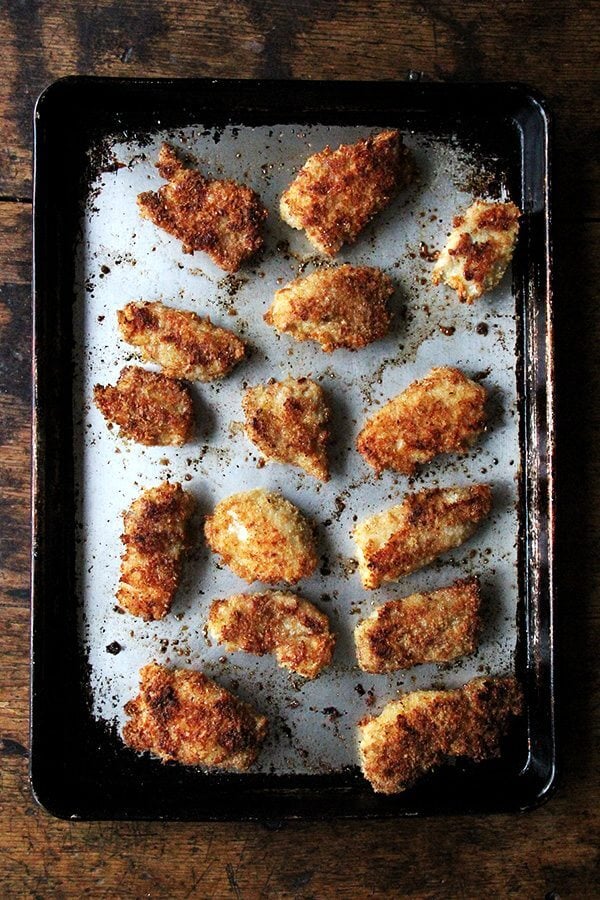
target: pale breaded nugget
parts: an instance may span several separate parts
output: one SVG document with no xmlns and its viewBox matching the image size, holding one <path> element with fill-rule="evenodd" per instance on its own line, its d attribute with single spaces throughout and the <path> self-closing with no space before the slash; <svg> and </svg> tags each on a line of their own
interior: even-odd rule
<svg viewBox="0 0 600 900">
<path fill-rule="evenodd" d="M 289 334 L 299 341 L 313 340 L 318 342 L 326 353 L 343 347 L 355 351 L 387 335 L 391 319 L 386 303 L 394 291 L 393 281 L 378 268 L 343 265 L 316 271 L 305 278 L 298 278 L 276 292 L 271 306 L 263 318 L 279 332 Z"/>
<path fill-rule="evenodd" d="M 387 704 L 379 716 L 365 718 L 359 724 L 361 769 L 377 793 L 398 793 L 412 786 L 419 778 L 451 757 L 465 757 L 478 761 L 499 756 L 501 738 L 508 730 L 511 718 L 522 713 L 522 694 L 515 677 L 478 677 L 459 689 L 446 691 L 434 690 L 408 693 Z"/>
<path fill-rule="evenodd" d="M 263 245 L 262 228 L 267 212 L 258 195 L 249 188 L 230 180 L 209 180 L 198 171 L 186 167 L 172 146 L 163 143 L 156 166 L 160 174 L 168 183 L 157 190 L 140 193 L 137 200 L 141 215 L 183 242 L 183 253 L 206 252 L 217 265 L 227 272 L 236 272 L 243 262 L 257 252 Z"/>
<path fill-rule="evenodd" d="M 149 302 L 130 303 L 117 313 L 119 327 L 124 340 L 140 349 L 143 359 L 159 364 L 167 375 L 192 381 L 208 382 L 223 377 L 245 356 L 245 343 L 231 332 L 213 324 L 208 317 L 201 317 L 192 312 L 170 308 L 157 301 Z"/>
<path fill-rule="evenodd" d="M 431 370 L 426 377 L 413 383 L 405 390 L 387 403 L 367 421 L 357 438 L 356 447 L 365 459 L 378 473 L 385 469 L 391 469 L 406 475 L 413 475 L 418 464 L 427 463 L 440 453 L 465 453 L 485 428 L 485 410 L 486 390 L 468 378 L 456 368 L 438 367 Z"/>
<path fill-rule="evenodd" d="M 185 765 L 206 765 L 228 770 L 245 771 L 255 762 L 267 731 L 267 719 L 231 693 L 198 671 L 170 669 L 153 662 L 140 670 L 140 694 L 125 705 L 125 712 L 130 717 L 123 729 L 123 739 L 127 745 L 140 752 L 147 751 L 165 761 L 176 761 Z"/>
<path fill-rule="evenodd" d="M 135 366 L 127 366 L 121 370 L 116 386 L 95 385 L 94 390 L 94 401 L 105 419 L 119 427 L 121 435 L 145 445 L 167 445 L 180 446 L 191 440 L 194 424 L 194 414 L 192 398 L 186 385 L 175 379 L 160 373 L 151 372 Z"/>
<path fill-rule="evenodd" d="M 384 582 L 395 580 L 429 564 L 439 555 L 457 547 L 471 537 L 478 525 L 491 511 L 491 488 L 487 485 L 472 485 L 467 487 L 434 488 L 407 495 L 402 503 L 372 516 L 358 523 L 352 534 L 356 543 L 360 577 L 365 588 L 377 588 Z"/>
<path fill-rule="evenodd" d="M 295 179 L 281 197 L 280 214 L 284 221 L 295 229 L 304 230 L 311 243 L 323 253 L 333 257 L 345 243 L 353 243 L 365 225 L 413 180 L 415 172 L 411 156 L 398 131 L 390 130 L 333 150 L 329 147 L 309 157 Z"/>
<path fill-rule="evenodd" d="M 312 380 L 305 378 L 288 378 L 282 382 L 273 382 L 247 389 L 243 397 L 242 404 L 245 415 L 245 428 L 247 436 L 258 448 L 266 459 L 298 466 L 316 478 L 325 481 L 329 479 L 327 453 L 329 411 L 322 388 Z"/>
<path fill-rule="evenodd" d="M 135 616 L 139 616 L 146 620 L 157 620 L 163 618 L 169 611 L 180 581 L 183 554 L 189 547 L 189 521 L 195 507 L 194 498 L 188 493 L 183 491 L 180 483 L 164 482 L 158 486 L 145 490 L 132 504 L 124 516 L 124 531 L 121 538 L 126 550 L 121 560 L 121 576 L 117 596 L 119 605 Z"/>
<path fill-rule="evenodd" d="M 453 229 L 435 264 L 432 274 L 434 284 L 444 283 L 456 291 L 461 301 L 471 303 L 498 284 L 511 261 L 519 229 L 520 210 L 512 202 L 496 203 L 477 200 L 464 213 L 453 220 Z"/>
<path fill-rule="evenodd" d="M 205 524 L 205 535 L 209 545 L 235 573 L 249 583 L 258 580 L 272 585 L 281 581 L 293 584 L 313 573 L 318 561 L 312 529 L 307 521 L 297 508 L 278 493 L 257 489 L 232 495 L 218 503 L 212 516 L 207 517 Z"/>
<path fill-rule="evenodd" d="M 269 591 L 264 593 L 242 594 L 214 601 L 211 607 L 208 620 L 208 635 L 219 643 L 224 643 L 229 651 L 242 651 L 260 656 L 272 652 L 281 666 L 308 679 L 316 677 L 331 661 L 335 640 L 330 630 L 328 617 L 309 602 L 293 594 L 279 591 Z"/>
<path fill-rule="evenodd" d="M 359 667 L 366 672 L 381 673 L 410 668 L 417 664 L 432 662 L 447 662 L 472 653 L 476 650 L 480 621 L 479 615 L 480 603 L 479 583 L 475 577 L 457 581 L 448 587 L 426 593 L 416 593 L 405 598 L 386 602 L 355 628 L 355 640 Z"/>
</svg>

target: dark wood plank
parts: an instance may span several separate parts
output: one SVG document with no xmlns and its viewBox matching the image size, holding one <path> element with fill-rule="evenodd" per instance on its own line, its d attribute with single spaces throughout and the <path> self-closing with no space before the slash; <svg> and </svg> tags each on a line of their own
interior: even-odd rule
<svg viewBox="0 0 600 900">
<path fill-rule="evenodd" d="M 457 5 L 443 0 L 383 0 L 375 5 L 362 0 L 317 0 L 291 3 L 287 0 L 188 3 L 178 0 L 162 3 L 139 0 L 102 0 L 92 3 L 64 0 L 24 3 L 20 0 L 7 0 L 7 15 L 0 33 L 0 127 L 5 137 L 0 152 L 0 195 L 29 197 L 31 190 L 30 165 L 31 115 L 34 98 L 52 80 L 71 73 L 122 76 L 186 76 L 403 79 L 409 70 L 423 71 L 431 78 L 457 80 L 509 80 L 527 82 L 546 94 L 556 115 L 556 168 L 562 185 L 556 199 L 559 211 L 569 216 L 576 210 L 588 216 L 600 216 L 597 193 L 593 189 L 598 171 L 599 146 L 596 66 L 600 53 L 600 40 L 594 1 L 549 0 L 542 5 L 531 0 L 512 0 L 495 4 L 469 0 Z"/>
</svg>

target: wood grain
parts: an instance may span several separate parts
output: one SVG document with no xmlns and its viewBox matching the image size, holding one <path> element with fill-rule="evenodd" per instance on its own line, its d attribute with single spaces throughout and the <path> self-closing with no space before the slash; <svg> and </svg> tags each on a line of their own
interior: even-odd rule
<svg viewBox="0 0 600 900">
<path fill-rule="evenodd" d="M 442 898 L 491 896 L 560 899 L 597 897 L 598 777 L 594 762 L 594 727 L 597 723 L 600 567 L 595 546 L 600 506 L 600 463 L 593 449 L 598 439 L 600 382 L 600 306 L 597 295 L 600 224 L 588 220 L 598 217 L 597 111 L 592 80 L 599 47 L 593 2 L 510 0 L 504 4 L 386 1 L 374 5 L 366 0 L 248 0 L 242 3 L 218 3 L 46 0 L 8 0 L 0 35 L 0 196 L 0 342 L 0 896 L 5 897 L 49 897 L 353 898 L 371 897 Z M 271 830 L 253 825 L 66 823 L 51 819 L 34 804 L 27 782 L 27 744 L 29 532 L 30 210 L 31 114 L 34 97 L 47 83 L 64 74 L 402 78 L 408 69 L 421 70 L 436 78 L 528 81 L 547 94 L 556 113 L 556 300 L 560 427 L 559 568 L 562 602 L 557 629 L 561 663 L 562 733 L 562 784 L 554 800 L 527 816 L 454 818 L 375 823 L 292 824 Z"/>
</svg>

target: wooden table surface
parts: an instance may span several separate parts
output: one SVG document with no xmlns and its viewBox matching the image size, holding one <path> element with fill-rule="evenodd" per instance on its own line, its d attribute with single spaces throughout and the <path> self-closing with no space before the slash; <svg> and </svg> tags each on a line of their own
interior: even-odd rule
<svg viewBox="0 0 600 900">
<path fill-rule="evenodd" d="M 455 898 L 459 897 L 586 898 L 600 895 L 597 873 L 598 821 L 598 774 L 594 762 L 594 727 L 598 720 L 599 568 L 593 536 L 598 524 L 600 473 L 597 450 L 600 385 L 598 266 L 600 240 L 598 106 L 599 21 L 594 0 L 506 0 L 499 2 L 428 0 L 246 0 L 239 2 L 163 0 L 4 0 L 0 22 L 0 454 L 0 893 L 1 897 L 98 897 Z M 546 806 L 523 816 L 467 817 L 375 823 L 290 824 L 273 831 L 253 824 L 69 823 L 52 819 L 35 805 L 28 786 L 30 324 L 31 116 L 35 96 L 51 81 L 66 74 L 312 78 L 404 79 L 409 69 L 439 80 L 519 80 L 544 92 L 555 115 L 555 292 L 560 434 L 559 609 L 556 633 L 560 663 L 561 776 L 559 790 Z"/>
</svg>

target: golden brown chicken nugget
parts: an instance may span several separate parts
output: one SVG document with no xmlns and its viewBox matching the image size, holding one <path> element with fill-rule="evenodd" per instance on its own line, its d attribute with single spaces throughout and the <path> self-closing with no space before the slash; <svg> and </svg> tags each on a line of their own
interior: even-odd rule
<svg viewBox="0 0 600 900">
<path fill-rule="evenodd" d="M 242 404 L 245 415 L 245 428 L 247 436 L 258 448 L 266 459 L 297 466 L 324 482 L 329 479 L 327 453 L 329 411 L 322 388 L 309 378 L 288 378 L 281 382 L 272 381 L 265 385 L 260 385 L 247 389 L 243 397 Z"/>
<path fill-rule="evenodd" d="M 313 340 L 319 343 L 325 352 L 343 348 L 354 350 L 362 348 L 386 335 L 389 329 L 391 317 L 386 303 L 394 292 L 393 281 L 377 267 L 343 265 L 326 269 L 318 270 L 306 277 L 296 279 L 276 292 L 271 306 L 263 318 L 279 332 L 289 334 L 299 341 Z"/>
<path fill-rule="evenodd" d="M 432 277 L 434 284 L 444 283 L 456 291 L 460 301 L 471 303 L 500 282 L 512 258 L 519 228 L 520 210 L 512 202 L 498 203 L 477 200 L 461 215 L 454 218 L 452 231 L 434 266 Z"/>
<path fill-rule="evenodd" d="M 214 601 L 211 607 L 208 620 L 208 635 L 219 643 L 224 643 L 228 651 L 242 651 L 260 656 L 270 653 L 274 654 L 279 665 L 308 679 L 316 677 L 331 661 L 335 640 L 330 630 L 328 617 L 308 601 L 291 593 L 276 591 L 268 591 L 263 593 L 241 594 Z"/>
<path fill-rule="evenodd" d="M 279 493 L 260 489 L 233 494 L 216 505 L 212 516 L 207 517 L 205 524 L 205 535 L 209 545 L 234 572 L 249 583 L 258 580 L 272 585 L 282 581 L 292 584 L 312 574 L 316 568 L 318 560 L 312 528 L 299 510 Z"/>
<path fill-rule="evenodd" d="M 486 389 L 469 379 L 458 368 L 438 367 L 431 370 L 426 377 L 413 383 L 401 393 L 387 403 L 367 421 L 357 439 L 357 449 L 378 473 L 385 469 L 391 469 L 406 475 L 413 475 L 418 464 L 425 464 L 441 453 L 466 453 L 485 428 L 485 411 Z"/>
<path fill-rule="evenodd" d="M 522 713 L 522 693 L 515 677 L 478 677 L 457 690 L 418 691 L 404 694 L 400 699 L 388 703 L 379 716 L 365 718 L 359 724 L 361 770 L 376 792 L 391 794 L 406 790 L 432 769 L 441 765 L 452 757 L 465 757 L 478 761 L 499 756 L 501 739 L 508 730 L 512 718 Z"/>
<path fill-rule="evenodd" d="M 182 490 L 181 484 L 164 482 L 158 486 L 145 490 L 132 504 L 124 516 L 124 531 L 121 537 L 125 550 L 121 563 L 121 575 L 117 598 L 120 605 L 129 612 L 146 620 L 162 619 L 170 609 L 180 581 L 183 556 L 189 545 L 189 521 L 195 507 L 193 496 Z"/>
<path fill-rule="evenodd" d="M 168 181 L 155 192 L 149 191 L 140 194 L 137 200 L 141 215 L 183 242 L 183 252 L 205 251 L 219 267 L 228 272 L 234 272 L 263 246 L 262 226 L 267 214 L 258 194 L 249 188 L 230 180 L 209 180 L 198 171 L 186 167 L 172 146 L 164 143 L 160 150 L 157 165 L 160 175 Z"/>
<path fill-rule="evenodd" d="M 478 525 L 491 511 L 491 488 L 487 485 L 472 485 L 465 487 L 434 488 L 407 495 L 402 503 L 372 516 L 358 523 L 353 534 L 356 543 L 360 577 L 365 588 L 378 588 L 383 582 L 395 580 L 429 564 L 439 555 L 459 546 L 473 535 Z"/>
<path fill-rule="evenodd" d="M 200 672 L 178 669 L 169 669 L 153 662 L 140 670 L 140 694 L 125 705 L 125 711 L 129 718 L 123 729 L 123 739 L 127 745 L 140 752 L 147 751 L 165 761 L 176 761 L 185 765 L 206 765 L 228 770 L 245 771 L 255 762 L 267 731 L 267 719 Z"/>
<path fill-rule="evenodd" d="M 167 445 L 180 446 L 191 440 L 194 424 L 194 414 L 192 398 L 187 387 L 179 381 L 168 376 L 133 366 L 123 368 L 115 386 L 95 385 L 94 390 L 94 402 L 106 420 L 119 427 L 121 436 L 129 438 L 145 445 Z"/>
<path fill-rule="evenodd" d="M 119 327 L 124 340 L 140 349 L 143 359 L 159 364 L 167 375 L 192 381 L 211 381 L 225 376 L 245 355 L 245 343 L 230 331 L 211 323 L 210 318 L 199 316 L 193 312 L 170 308 L 157 301 L 130 303 L 117 313 Z"/>
<path fill-rule="evenodd" d="M 412 158 L 397 130 L 388 130 L 349 145 L 342 145 L 334 151 L 329 147 L 309 157 L 295 179 L 281 197 L 280 214 L 284 221 L 294 228 L 304 231 L 311 242 L 319 251 L 333 257 L 345 243 L 353 243 L 365 225 L 414 179 L 415 172 Z"/>
<path fill-rule="evenodd" d="M 355 641 L 359 667 L 365 672 L 382 673 L 411 668 L 417 664 L 433 662 L 447 662 L 475 652 L 480 626 L 480 598 L 479 583 L 475 577 L 456 581 L 450 586 L 426 593 L 417 593 L 404 598 L 386 602 L 355 628 Z"/>
</svg>

